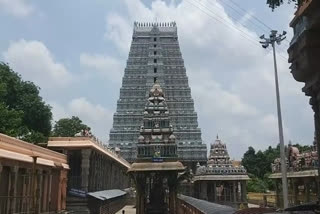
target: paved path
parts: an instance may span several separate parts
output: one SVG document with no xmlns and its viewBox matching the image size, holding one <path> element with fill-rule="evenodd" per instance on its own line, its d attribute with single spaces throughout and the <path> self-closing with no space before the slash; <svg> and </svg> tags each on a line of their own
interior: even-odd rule
<svg viewBox="0 0 320 214">
<path fill-rule="evenodd" d="M 125 210 L 125 214 L 136 214 L 136 210 L 133 205 L 128 205 L 126 206 L 115 214 L 122 214 L 122 211 Z"/>
</svg>

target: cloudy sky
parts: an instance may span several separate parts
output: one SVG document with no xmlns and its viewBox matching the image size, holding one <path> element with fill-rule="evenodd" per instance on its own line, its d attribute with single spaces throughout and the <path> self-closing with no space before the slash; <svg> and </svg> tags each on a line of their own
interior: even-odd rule
<svg viewBox="0 0 320 214">
<path fill-rule="evenodd" d="M 311 144 L 313 139 L 313 120 L 312 111 L 308 104 L 308 98 L 300 91 L 304 84 L 295 82 L 288 68 L 286 51 L 293 32 L 288 25 L 293 16 L 294 5 L 285 5 L 273 12 L 265 5 L 265 1 L 244 0 L 193 0 L 173 1 L 122 0 L 116 1 L 98 0 L 84 1 L 72 0 L 66 1 L 0 0 L 0 61 L 8 62 L 14 70 L 22 75 L 23 79 L 32 81 L 41 87 L 41 95 L 52 107 L 54 119 L 76 115 L 92 128 L 94 133 L 103 141 L 107 143 L 109 131 L 112 125 L 112 116 L 115 111 L 122 77 L 131 41 L 133 21 L 177 21 L 179 40 L 201 128 L 203 141 L 207 144 L 212 143 L 217 133 L 226 144 L 233 158 L 240 159 L 249 146 L 262 150 L 269 145 L 277 145 L 278 135 L 272 55 L 270 49 L 265 50 L 257 43 L 261 34 L 268 34 L 270 28 L 288 31 L 288 37 L 278 49 L 278 61 L 283 118 L 284 122 L 285 142 L 291 141 L 303 144 Z"/>
</svg>

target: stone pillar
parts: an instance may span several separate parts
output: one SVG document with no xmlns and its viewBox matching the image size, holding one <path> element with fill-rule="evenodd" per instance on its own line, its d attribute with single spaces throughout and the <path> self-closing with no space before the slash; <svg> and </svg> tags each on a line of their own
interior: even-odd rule
<svg viewBox="0 0 320 214">
<path fill-rule="evenodd" d="M 313 92 L 310 101 L 310 103 L 314 112 L 314 117 L 315 135 L 315 139 L 317 148 L 318 160 L 318 175 L 320 175 L 320 136 L 320 99 L 320 95 L 319 88 L 317 88 L 316 92 Z M 318 186 L 320 187 L 320 180 L 319 178 L 317 185 Z M 320 202 L 320 194 L 318 194 L 318 199 Z M 317 86 L 318 87 L 319 87 L 318 83 Z"/>
<path fill-rule="evenodd" d="M 89 182 L 89 175 L 90 163 L 90 159 L 91 149 L 85 149 L 81 150 L 82 157 L 81 168 L 81 189 L 87 192 L 88 192 Z"/>
<path fill-rule="evenodd" d="M 224 198 L 223 196 L 224 203 L 224 205 L 227 200 L 227 195 L 226 182 L 224 182 L 223 187 L 223 192 Z"/>
<path fill-rule="evenodd" d="M 200 199 L 205 200 L 207 200 L 208 196 L 207 198 L 207 181 L 200 181 L 200 190 L 201 188 L 200 195 Z"/>
<path fill-rule="evenodd" d="M 103 170 L 102 168 L 103 174 L 103 178 L 105 178 L 101 181 L 103 181 L 103 189 L 107 189 L 106 181 L 107 183 L 106 179 L 107 177 L 106 162 L 106 158 L 104 155 L 103 160 L 103 166 L 102 164 Z"/>
<path fill-rule="evenodd" d="M 306 203 L 310 202 L 310 187 L 309 180 L 310 179 L 306 178 L 304 180 L 304 202 Z"/>
<path fill-rule="evenodd" d="M 145 188 L 144 188 L 146 181 L 145 175 L 143 174 L 137 174 L 133 176 L 135 176 L 136 190 L 136 214 L 144 214 L 145 212 Z"/>
<path fill-rule="evenodd" d="M 10 174 L 11 172 L 10 181 L 11 181 L 9 187 L 10 185 L 10 189 L 9 193 L 10 197 L 12 197 L 13 198 L 9 199 L 10 203 L 10 212 L 8 213 L 15 213 L 16 209 L 17 197 L 17 185 L 18 177 L 19 167 L 17 166 L 12 166 L 14 167 L 10 167 Z"/>
<path fill-rule="evenodd" d="M 61 186 L 61 209 L 64 210 L 66 209 L 66 205 L 67 189 L 67 172 L 66 170 L 62 170 L 61 173 L 61 183 L 62 181 Z"/>
<path fill-rule="evenodd" d="M 29 211 L 32 207 L 32 200 L 33 199 L 29 198 L 32 194 L 31 195 L 32 181 L 32 169 L 26 169 L 26 178 L 27 178 L 25 190 L 25 196 L 27 196 L 29 197 L 24 199 L 25 209 Z"/>
<path fill-rule="evenodd" d="M 90 183 L 87 185 L 89 185 L 89 189 L 91 189 L 91 191 L 95 191 L 96 189 L 96 180 L 100 179 L 97 176 L 97 172 L 98 170 L 96 164 L 96 155 L 95 151 L 92 151 L 90 158 L 90 168 L 93 168 L 91 176 L 95 179 L 90 179 Z"/>
<path fill-rule="evenodd" d="M 1 184 L 1 180 L 3 167 L 0 161 L 0 182 Z"/>
<path fill-rule="evenodd" d="M 52 172 L 51 169 L 48 173 L 49 179 L 48 183 L 49 181 L 48 188 L 48 206 L 50 210 L 51 203 L 51 199 L 52 199 L 51 195 L 52 187 Z"/>
<path fill-rule="evenodd" d="M 170 212 L 168 213 L 172 214 L 176 214 L 176 188 L 175 186 L 169 186 L 169 208 Z"/>
<path fill-rule="evenodd" d="M 100 170 L 101 170 L 100 174 L 101 178 L 99 182 L 100 182 L 100 189 L 104 189 L 104 158 L 105 157 L 101 156 L 100 163 Z M 122 179 L 118 177 L 114 180 L 117 180 Z"/>
<path fill-rule="evenodd" d="M 237 181 L 233 181 L 233 191 L 232 189 L 233 197 L 233 202 L 236 203 L 237 203 L 237 196 L 236 191 L 237 187 L 236 189 L 237 183 Z"/>
<path fill-rule="evenodd" d="M 48 181 L 49 179 L 47 171 L 43 176 L 44 177 L 43 182 L 43 188 L 44 186 L 42 194 L 43 195 L 42 198 L 42 207 L 41 211 L 45 212 L 49 209 L 47 209 L 48 191 Z"/>
<path fill-rule="evenodd" d="M 291 178 L 292 190 L 293 198 L 293 202 L 294 204 L 292 205 L 299 205 L 298 202 L 298 186 L 296 180 L 297 179 Z"/>
<path fill-rule="evenodd" d="M 42 187 L 43 176 L 42 178 L 43 170 L 41 169 L 40 168 L 37 172 L 36 181 L 37 179 L 36 186 L 36 200 L 35 204 L 36 204 L 35 208 L 35 213 L 40 213 L 41 206 L 41 202 L 42 190 L 43 192 Z"/>
<path fill-rule="evenodd" d="M 247 203 L 247 192 L 246 185 L 246 181 L 241 181 L 241 196 L 242 202 Z"/>
<path fill-rule="evenodd" d="M 216 181 L 214 181 L 213 184 L 213 189 L 214 201 L 216 204 L 217 200 L 217 188 Z"/>
<path fill-rule="evenodd" d="M 280 191 L 280 187 L 279 185 L 280 179 L 276 179 L 275 182 L 276 196 L 276 207 L 279 208 L 281 207 L 281 200 L 280 196 L 281 192 Z"/>
</svg>

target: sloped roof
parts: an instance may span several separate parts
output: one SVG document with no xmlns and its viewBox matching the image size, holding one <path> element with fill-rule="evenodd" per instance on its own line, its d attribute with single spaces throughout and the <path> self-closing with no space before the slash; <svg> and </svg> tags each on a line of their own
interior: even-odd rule
<svg viewBox="0 0 320 214">
<path fill-rule="evenodd" d="M 123 196 L 127 194 L 126 192 L 118 189 L 114 189 L 110 190 L 106 190 L 94 192 L 87 193 L 87 195 L 91 196 L 95 198 L 103 201 L 111 199 L 118 197 Z"/>
<path fill-rule="evenodd" d="M 110 158 L 124 166 L 124 167 L 129 168 L 131 167 L 131 164 L 124 159 L 120 156 L 105 148 L 101 145 L 94 141 L 92 138 L 88 137 L 50 137 L 48 143 L 48 147 L 51 148 L 91 148 L 96 150 L 110 157 Z"/>
</svg>

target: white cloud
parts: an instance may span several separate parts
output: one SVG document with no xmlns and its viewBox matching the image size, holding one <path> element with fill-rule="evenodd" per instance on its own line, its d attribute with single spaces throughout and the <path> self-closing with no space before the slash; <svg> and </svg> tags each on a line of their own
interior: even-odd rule
<svg viewBox="0 0 320 214">
<path fill-rule="evenodd" d="M 48 102 L 49 104 L 52 108 L 52 111 L 51 109 L 53 116 L 53 122 L 57 121 L 62 118 L 65 118 L 70 116 L 69 114 L 62 105 L 54 101 L 50 101 Z"/>
<path fill-rule="evenodd" d="M 29 15 L 36 10 L 34 8 L 32 5 L 31 6 L 27 0 L 0 0 L 0 11 L 1 9 L 3 10 L 9 14 L 10 14 L 17 17 L 25 17 Z"/>
<path fill-rule="evenodd" d="M 83 116 L 85 118 L 89 119 L 93 121 L 98 121 L 104 118 L 109 117 L 107 116 L 111 113 L 108 111 L 100 105 L 94 105 L 89 102 L 86 98 L 83 97 L 82 97 L 71 100 L 68 106 L 69 110 L 73 113 Z"/>
<path fill-rule="evenodd" d="M 48 102 L 52 107 L 54 121 L 58 121 L 59 119 L 74 116 L 78 116 L 82 120 L 84 124 L 88 125 L 92 129 L 92 133 L 96 136 L 102 141 L 106 142 L 108 132 L 110 129 L 112 124 L 112 120 L 113 112 L 99 104 L 94 104 L 90 102 L 87 98 L 83 97 L 71 99 L 69 103 L 62 104 L 55 102 Z"/>
<path fill-rule="evenodd" d="M 125 61 L 123 61 L 117 58 L 111 56 L 98 54 L 94 54 L 82 53 L 80 56 L 80 64 L 90 69 L 92 69 L 96 71 L 100 74 L 104 76 L 110 81 L 119 83 L 121 80 L 125 64 Z"/>
<path fill-rule="evenodd" d="M 127 35 L 132 35 L 132 29 L 131 27 L 132 25 L 128 23 L 125 19 L 117 14 L 113 13 L 112 13 L 107 16 L 106 23 L 107 32 L 105 34 L 105 38 L 109 39 L 115 43 L 123 54 L 127 55 L 129 49 L 130 43 L 130 36 Z"/>
<path fill-rule="evenodd" d="M 226 12 L 222 5 L 215 1 L 202 0 L 201 2 L 191 1 L 199 6 L 200 4 L 210 9 L 213 13 L 207 11 L 211 16 L 216 17 L 219 21 L 205 14 L 185 0 L 175 4 L 173 0 L 168 5 L 163 1 L 157 0 L 152 2 L 150 7 L 145 6 L 140 0 L 123 0 L 127 10 L 125 14 L 113 13 L 107 16 L 107 25 L 106 38 L 112 41 L 121 52 L 127 53 L 129 49 L 127 45 L 131 42 L 133 21 L 149 22 L 156 19 L 160 21 L 177 21 L 179 41 L 183 57 L 185 61 L 190 84 L 200 122 L 199 124 L 202 129 L 204 141 L 208 143 L 213 141 L 214 137 L 212 133 L 219 132 L 221 139 L 226 139 L 231 155 L 239 159 L 250 145 L 260 149 L 270 145 L 275 145 L 278 141 L 278 130 L 276 116 L 274 80 L 272 53 L 261 48 L 259 44 L 259 35 L 245 26 L 252 17 L 252 13 L 245 14 L 239 20 L 233 21 Z M 284 119 L 287 114 L 298 121 L 298 116 L 292 112 L 300 111 L 301 107 L 308 105 L 307 99 L 301 92 L 301 85 L 294 80 L 288 68 L 289 64 L 279 56 L 279 54 L 287 56 L 285 52 L 278 51 L 279 77 L 282 102 Z M 299 128 L 299 124 L 284 122 L 285 140 L 289 138 L 293 140 L 303 138 L 306 143 L 311 143 L 312 135 L 307 131 L 295 132 L 290 130 Z M 309 129 L 313 130 L 312 121 L 308 121 L 309 118 L 302 118 L 304 124 L 309 124 Z M 291 100 L 295 100 L 295 106 L 290 105 Z"/>
<path fill-rule="evenodd" d="M 67 70 L 64 65 L 56 61 L 54 57 L 47 47 L 42 42 L 33 40 L 29 41 L 22 39 L 18 41 L 11 42 L 9 47 L 3 54 L 5 61 L 7 61 L 12 69 L 22 75 L 23 79 L 34 81 L 38 85 L 42 88 L 58 88 L 67 86 L 70 82 L 72 78 L 70 73 Z"/>
</svg>

